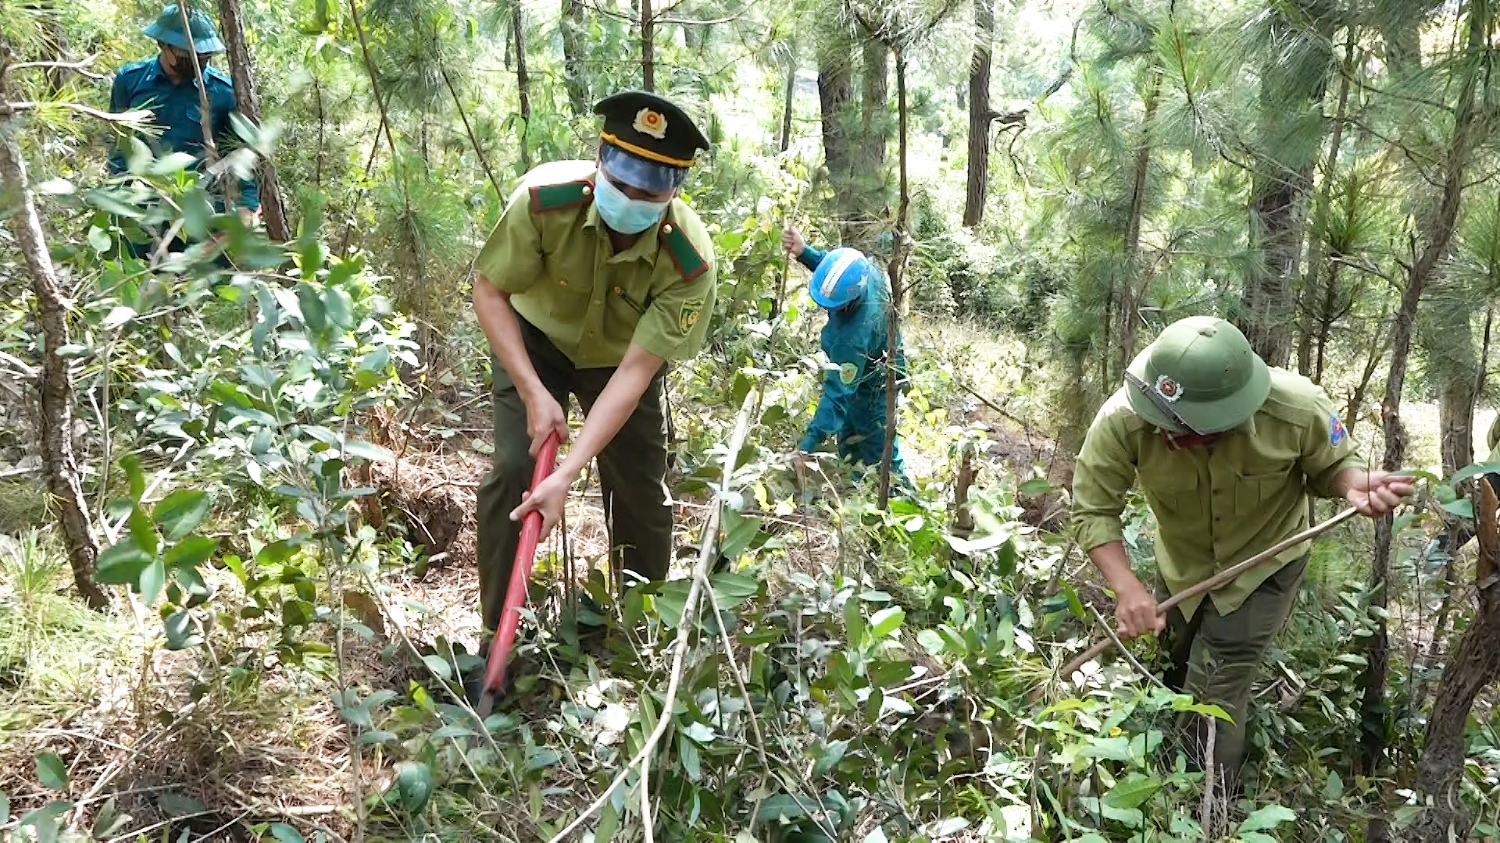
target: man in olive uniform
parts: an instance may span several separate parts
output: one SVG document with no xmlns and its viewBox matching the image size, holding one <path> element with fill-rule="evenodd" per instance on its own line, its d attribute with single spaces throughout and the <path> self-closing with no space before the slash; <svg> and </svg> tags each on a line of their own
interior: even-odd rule
<svg viewBox="0 0 1500 843">
<path fill-rule="evenodd" d="M 1305 377 L 1265 365 L 1234 325 L 1212 317 L 1191 317 L 1170 325 L 1128 368 L 1125 385 L 1103 405 L 1090 429 L 1075 468 L 1073 526 L 1078 540 L 1116 593 L 1118 630 L 1124 639 L 1164 631 L 1162 647 L 1168 663 L 1167 685 L 1222 707 L 1234 720 L 1217 726 L 1214 755 L 1227 785 L 1233 788 L 1243 758 L 1249 698 L 1263 656 L 1288 617 L 1304 572 L 1310 546 L 1298 545 L 1206 596 L 1182 602 L 1163 618 L 1156 615 L 1157 603 L 1309 527 L 1311 496 L 1343 498 L 1368 516 L 1386 514 L 1414 490 L 1409 478 L 1366 470 L 1327 394 Z M 1138 481 L 1157 522 L 1156 559 L 1162 589 L 1154 594 L 1137 579 L 1126 556 L 1121 520 L 1127 492 Z M 1201 752 L 1206 736 L 1204 717 L 1193 717 L 1184 734 L 1189 752 Z"/>
<path fill-rule="evenodd" d="M 704 343 L 715 297 L 716 277 L 711 238 L 696 214 L 678 196 L 697 151 L 709 143 L 681 108 L 654 94 L 628 91 L 602 100 L 594 110 L 605 118 L 597 160 L 550 162 L 528 172 L 478 256 L 473 300 L 476 314 L 496 356 L 493 391 L 495 451 L 493 468 L 478 493 L 478 544 L 483 622 L 488 631 L 498 626 L 519 538 L 519 521 L 531 509 L 544 514 L 543 537 L 561 517 L 570 487 L 590 460 L 598 457 L 614 566 L 646 580 L 664 580 L 669 570 L 673 516 L 664 480 L 667 456 L 661 395 L 665 362 L 693 358 Z M 523 503 L 536 455 L 548 434 L 569 438 L 565 407 L 570 394 L 578 398 L 585 414 L 583 429 L 555 470 Z"/>
<path fill-rule="evenodd" d="M 189 28 L 185 31 L 178 5 L 167 5 L 155 21 L 143 29 L 144 34 L 157 42 L 159 55 L 124 66 L 116 75 L 111 89 L 110 112 L 121 113 L 138 109 L 150 110 L 160 135 L 144 139 L 157 156 L 170 152 L 185 152 L 196 157 L 201 167 L 205 154 L 202 107 L 205 92 L 210 110 L 208 122 L 220 155 L 226 155 L 229 147 L 240 143 L 231 126 L 230 115 L 238 109 L 232 79 L 209 64 L 214 56 L 226 49 L 207 13 L 194 8 L 189 14 Z M 258 187 L 254 178 L 239 180 L 237 211 L 248 226 L 259 213 Z M 108 170 L 112 175 L 126 172 L 126 158 L 118 149 L 109 157 Z M 202 71 L 203 92 L 195 82 L 194 54 Z M 149 247 L 130 243 L 132 254 L 143 257 Z M 215 199 L 221 211 L 226 205 L 223 194 Z"/>
</svg>

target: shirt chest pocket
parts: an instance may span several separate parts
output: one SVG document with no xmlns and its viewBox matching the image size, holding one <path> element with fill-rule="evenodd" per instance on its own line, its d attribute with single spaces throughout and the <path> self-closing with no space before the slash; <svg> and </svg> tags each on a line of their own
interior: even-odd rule
<svg viewBox="0 0 1500 843">
<path fill-rule="evenodd" d="M 612 284 L 605 290 L 606 332 L 620 334 L 626 337 L 633 335 L 634 328 L 644 316 L 654 299 L 650 294 L 649 289 L 632 289 L 620 284 Z"/>
<path fill-rule="evenodd" d="M 1246 515 L 1259 511 L 1273 504 L 1286 495 L 1293 484 L 1293 465 L 1278 465 L 1249 466 L 1245 471 L 1238 473 L 1234 496 L 1236 515 Z"/>
<path fill-rule="evenodd" d="M 1161 468 L 1140 471 L 1140 483 L 1153 509 L 1158 512 L 1158 521 L 1162 514 L 1177 519 L 1200 517 L 1203 512 L 1203 496 L 1197 473 L 1191 465 L 1177 468 Z"/>
</svg>

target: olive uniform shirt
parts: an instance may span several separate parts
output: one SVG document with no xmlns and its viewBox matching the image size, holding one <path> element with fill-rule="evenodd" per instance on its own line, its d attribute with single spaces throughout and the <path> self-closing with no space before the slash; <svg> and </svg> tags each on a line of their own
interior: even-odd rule
<svg viewBox="0 0 1500 843">
<path fill-rule="evenodd" d="M 1172 449 L 1157 429 L 1131 411 L 1123 388 L 1114 394 L 1100 410 L 1089 431 L 1075 468 L 1073 529 L 1085 552 L 1123 538 L 1121 518 L 1126 494 L 1137 479 L 1157 520 L 1156 561 L 1164 583 L 1174 595 L 1309 527 L 1311 494 L 1332 498 L 1332 480 L 1347 467 L 1364 465 L 1327 395 L 1318 386 L 1298 375 L 1273 367 L 1270 394 L 1264 405 L 1242 426 L 1223 435 L 1213 446 Z M 1283 551 L 1275 563 L 1258 566 L 1210 595 L 1218 612 L 1225 615 L 1237 609 L 1259 585 L 1280 568 L 1308 552 L 1307 542 Z M 1194 617 L 1202 597 L 1178 604 L 1185 617 Z"/>
<path fill-rule="evenodd" d="M 514 310 L 543 334 L 579 368 L 617 367 L 632 343 L 665 360 L 685 360 L 697 354 L 705 340 L 717 286 L 711 237 L 697 215 L 679 199 L 674 199 L 664 221 L 643 233 L 632 247 L 616 255 L 591 196 L 596 170 L 592 161 L 561 161 L 540 165 L 525 175 L 477 258 L 477 268 L 497 289 L 510 294 Z"/>
</svg>

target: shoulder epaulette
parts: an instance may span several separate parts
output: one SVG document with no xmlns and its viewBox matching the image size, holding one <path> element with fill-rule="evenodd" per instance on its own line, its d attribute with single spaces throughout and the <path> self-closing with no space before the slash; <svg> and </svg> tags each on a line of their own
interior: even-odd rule
<svg viewBox="0 0 1500 843">
<path fill-rule="evenodd" d="M 204 73 L 206 77 L 228 85 L 233 88 L 233 77 L 216 67 L 209 66 L 204 68 Z"/>
<path fill-rule="evenodd" d="M 686 281 L 692 281 L 707 271 L 710 266 L 694 247 L 690 239 L 679 227 L 668 221 L 661 225 L 659 231 L 660 240 Z"/>
<path fill-rule="evenodd" d="M 532 186 L 529 190 L 531 199 L 531 208 L 534 213 L 550 212 L 585 205 L 593 200 L 593 181 L 585 180 L 556 184 Z"/>
</svg>

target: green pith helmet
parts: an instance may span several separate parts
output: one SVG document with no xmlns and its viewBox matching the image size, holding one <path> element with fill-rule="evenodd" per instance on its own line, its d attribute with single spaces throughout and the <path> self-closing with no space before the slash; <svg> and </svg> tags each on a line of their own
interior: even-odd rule
<svg viewBox="0 0 1500 843">
<path fill-rule="evenodd" d="M 156 21 L 142 29 L 146 36 L 184 51 L 193 51 L 200 55 L 223 52 L 226 48 L 207 13 L 199 9 L 190 9 L 189 14 L 192 39 L 191 45 L 183 29 L 181 15 L 178 4 L 166 5 Z"/>
<path fill-rule="evenodd" d="M 1188 317 L 1167 327 L 1150 346 L 1138 355 L 1128 368 L 1126 391 L 1130 406 L 1136 414 L 1154 426 L 1173 433 L 1219 434 L 1244 424 L 1263 404 L 1270 393 L 1270 373 L 1266 364 L 1252 350 L 1245 336 L 1230 323 L 1217 317 Z"/>
</svg>

